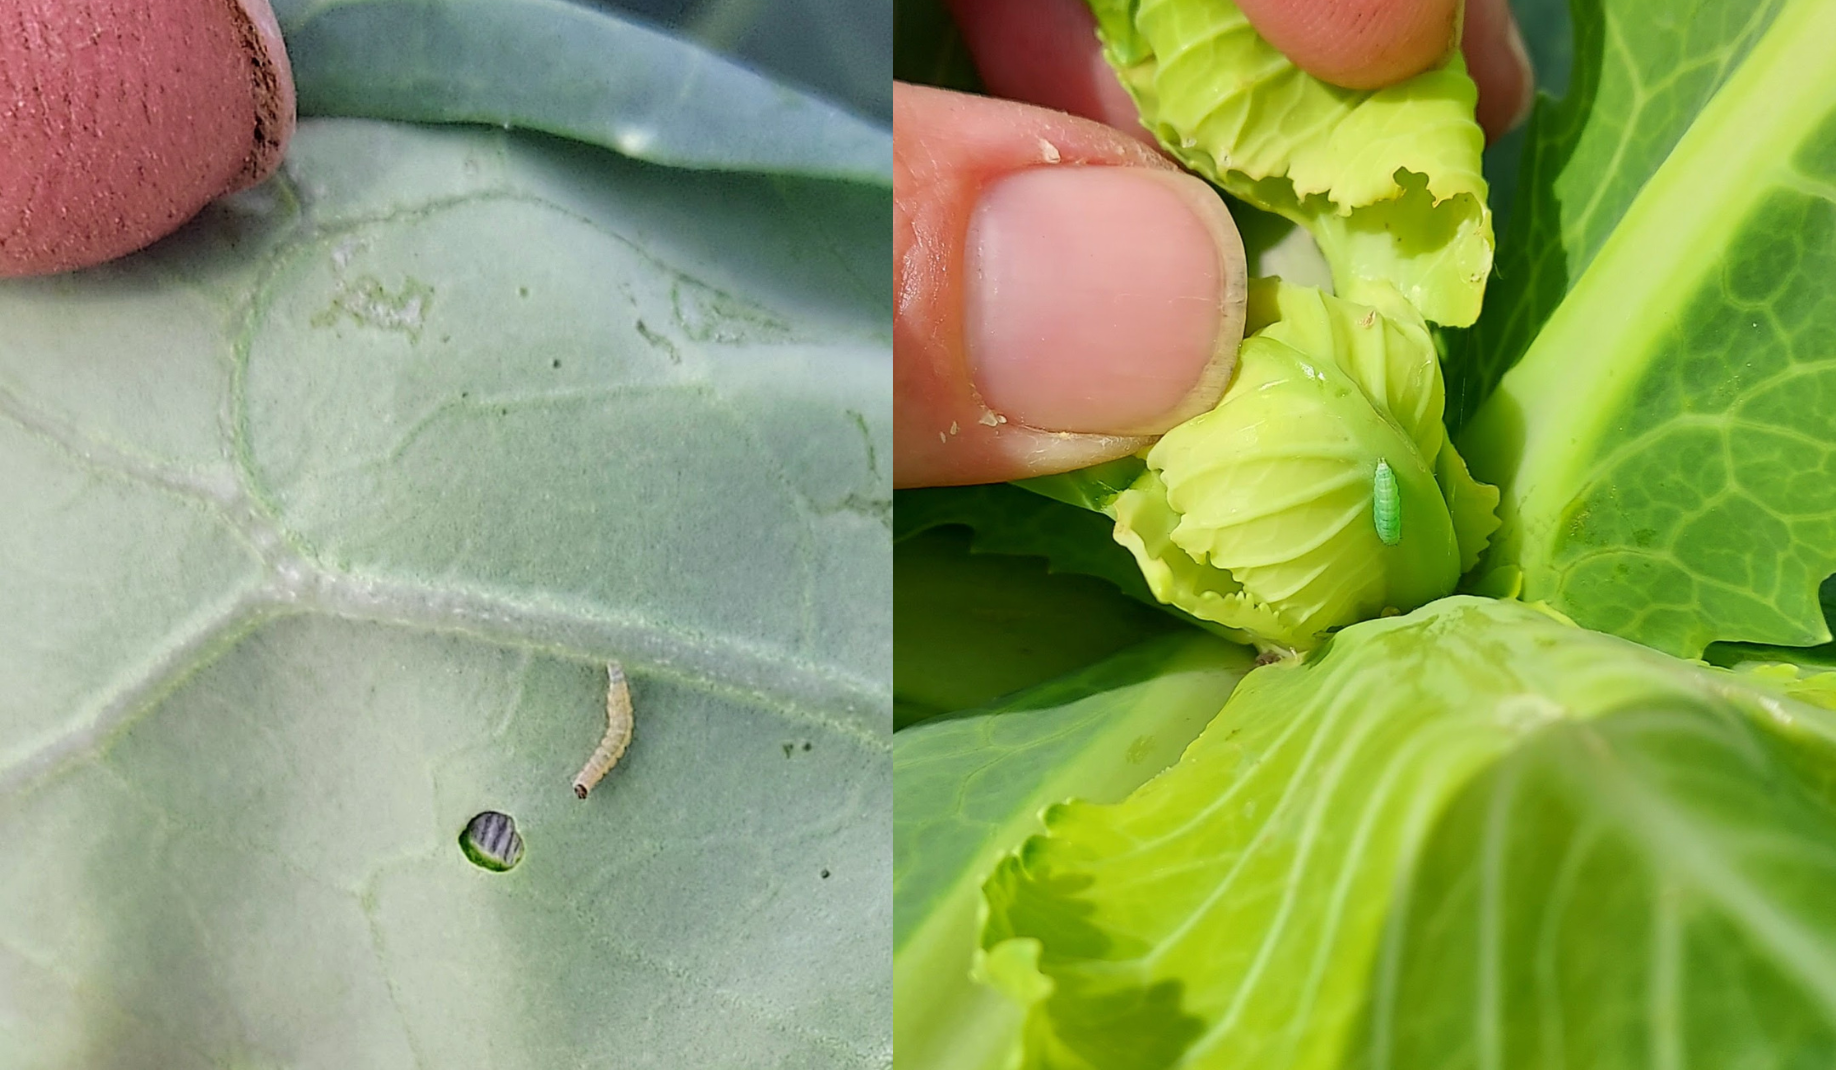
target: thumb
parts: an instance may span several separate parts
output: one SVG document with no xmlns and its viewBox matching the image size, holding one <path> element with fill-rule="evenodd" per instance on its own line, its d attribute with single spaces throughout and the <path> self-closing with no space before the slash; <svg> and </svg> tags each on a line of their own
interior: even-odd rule
<svg viewBox="0 0 1836 1070">
<path fill-rule="evenodd" d="M 1146 146 L 1112 128 L 1041 108 L 899 84 L 895 88 L 895 481 L 902 486 L 991 482 L 1068 470 L 1136 452 L 1156 435 L 1214 405 L 1228 381 L 1242 329 L 1246 268 L 1241 242 L 1220 198 L 1201 181 L 1180 172 Z"/>
</svg>

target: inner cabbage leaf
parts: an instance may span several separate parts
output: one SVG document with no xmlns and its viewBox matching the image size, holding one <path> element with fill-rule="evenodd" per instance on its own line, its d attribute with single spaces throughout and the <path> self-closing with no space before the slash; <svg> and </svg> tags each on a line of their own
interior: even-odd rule
<svg viewBox="0 0 1836 1070">
<path fill-rule="evenodd" d="M 1440 368 L 1426 323 L 1390 289 L 1383 310 L 1272 280 L 1256 280 L 1251 287 L 1246 338 L 1232 383 L 1216 408 L 1173 429 L 1145 454 L 1146 470 L 1105 508 L 1117 521 L 1115 538 L 1134 553 L 1154 594 L 1166 603 L 1263 644 L 1302 650 L 1316 646 L 1330 629 L 1388 612 L 1407 611 L 1452 591 L 1462 570 L 1476 560 L 1494 526 L 1496 491 L 1472 480 L 1446 436 L 1441 420 L 1443 391 Z M 1386 543 L 1377 517 L 1388 506 L 1401 521 L 1398 537 Z M 1394 476 L 1394 503 L 1379 502 L 1379 464 Z"/>
<path fill-rule="evenodd" d="M 1240 199 L 1293 220 L 1311 231 L 1331 267 L 1337 293 L 1366 301 L 1368 283 L 1388 283 L 1435 324 L 1466 327 L 1477 319 L 1493 255 L 1493 229 L 1480 162 L 1485 140 L 1474 118 L 1476 91 L 1457 48 L 1438 66 L 1383 90 L 1353 90 L 1331 85 L 1305 73 L 1259 35 L 1239 9 L 1227 0 L 1090 0 L 1107 56 L 1139 108 L 1143 122 L 1175 158 Z"/>
<path fill-rule="evenodd" d="M 1028 482 L 1030 489 L 1112 515 L 1117 540 L 1132 550 L 1155 597 L 1238 638 L 1267 647 L 1308 650 L 1338 626 L 1418 606 L 1452 591 L 1460 575 L 1476 563 L 1495 527 L 1496 490 L 1474 480 L 1443 430 L 1444 389 L 1438 347 L 1428 324 L 1468 325 L 1477 318 L 1492 257 L 1492 224 L 1479 162 L 1484 140 L 1472 114 L 1476 93 L 1456 50 L 1436 67 L 1392 88 L 1360 92 L 1330 85 L 1302 71 L 1258 35 L 1239 9 L 1224 0 L 1090 0 L 1107 56 L 1139 107 L 1143 122 L 1175 157 L 1249 206 L 1283 215 L 1309 231 L 1329 265 L 1336 296 L 1270 279 L 1254 285 L 1234 379 L 1217 407 L 1168 432 L 1141 460 Z"/>
</svg>

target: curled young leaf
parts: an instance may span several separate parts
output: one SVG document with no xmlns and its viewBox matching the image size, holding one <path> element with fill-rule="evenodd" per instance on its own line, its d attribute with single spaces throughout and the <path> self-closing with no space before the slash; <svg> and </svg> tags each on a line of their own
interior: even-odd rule
<svg viewBox="0 0 1836 1070">
<path fill-rule="evenodd" d="M 1261 326 L 1243 345 L 1235 378 L 1216 408 L 1174 429 L 1146 454 L 1147 471 L 1112 504 L 1117 540 L 1134 552 L 1152 591 L 1164 601 L 1265 644 L 1303 650 L 1314 646 L 1333 628 L 1393 611 L 1406 611 L 1452 591 L 1464 564 L 1475 559 L 1495 522 L 1490 511 L 1497 492 L 1473 482 L 1443 433 L 1441 371 L 1424 322 L 1389 290 L 1388 313 L 1273 280 L 1252 284 L 1250 323 Z"/>
</svg>

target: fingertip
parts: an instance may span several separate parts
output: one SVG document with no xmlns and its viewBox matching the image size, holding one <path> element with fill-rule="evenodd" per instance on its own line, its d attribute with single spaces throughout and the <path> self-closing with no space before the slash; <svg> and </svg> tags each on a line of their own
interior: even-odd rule
<svg viewBox="0 0 1836 1070">
<path fill-rule="evenodd" d="M 297 122 L 297 98 L 290 62 L 277 18 L 269 0 L 238 0 L 237 7 L 244 20 L 239 29 L 248 52 L 252 93 L 255 109 L 255 123 L 250 152 L 242 173 L 236 179 L 237 189 L 246 189 L 265 181 L 278 169 Z"/>
<path fill-rule="evenodd" d="M 994 411 L 1026 427 L 1051 432 L 1121 436 L 1157 435 L 1213 407 L 1228 380 L 1241 334 L 1247 274 L 1241 240 L 1217 193 L 1194 176 L 1154 169 L 1041 167 L 1010 174 L 983 191 L 969 226 L 965 263 L 965 357 L 977 394 Z"/>
<path fill-rule="evenodd" d="M 1139 451 L 1160 430 L 1215 403 L 1234 360 L 1247 273 L 1235 229 L 1214 190 L 1176 170 L 1148 147 L 1110 128 L 1056 111 L 920 87 L 894 85 L 895 484 L 910 486 L 998 481 L 1081 467 Z"/>
<path fill-rule="evenodd" d="M 1489 141 L 1495 140 L 1522 123 L 1527 117 L 1534 100 L 1535 82 L 1533 69 L 1520 32 L 1506 0 L 1469 0 L 1462 40 L 1462 48 L 1469 72 L 1479 90 L 1476 116 Z"/>
<path fill-rule="evenodd" d="M 1448 54 L 1453 45 L 1459 20 L 1459 0 L 1312 0 L 1301 4 L 1288 0 L 1240 0 L 1238 4 L 1257 32 L 1304 70 L 1332 84 L 1354 89 L 1371 89 L 1393 84 L 1426 70 Z"/>
<path fill-rule="evenodd" d="M 7 31 L 0 34 L 0 90 L 12 107 L 0 128 L 0 277 L 56 273 L 91 266 L 133 252 L 172 232 L 213 199 L 260 181 L 277 168 L 294 123 L 294 91 L 284 47 L 268 0 L 169 0 L 160 4 L 111 0 L 35 0 L 9 5 Z"/>
<path fill-rule="evenodd" d="M 1148 141 L 1152 138 L 1139 123 L 1136 107 L 1102 53 L 1093 15 L 1084 0 L 950 0 L 950 8 L 987 88 L 995 96 L 1063 111 L 1101 122 Z"/>
</svg>

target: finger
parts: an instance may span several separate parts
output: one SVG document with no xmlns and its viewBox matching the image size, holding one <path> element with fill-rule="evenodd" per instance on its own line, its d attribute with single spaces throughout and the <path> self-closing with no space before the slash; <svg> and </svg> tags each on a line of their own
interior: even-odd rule
<svg viewBox="0 0 1836 1070">
<path fill-rule="evenodd" d="M 987 88 L 993 95 L 1061 110 L 1108 124 L 1149 141 L 1152 137 L 1139 122 L 1136 107 L 1103 55 L 1094 18 L 1085 0 L 950 0 L 950 8 Z"/>
<path fill-rule="evenodd" d="M 1305 71 L 1333 84 L 1359 90 L 1391 85 L 1429 68 L 1446 56 L 1454 43 L 1460 0 L 1238 0 L 1239 7 L 1260 34 Z"/>
<path fill-rule="evenodd" d="M 951 0 L 952 11 L 989 90 L 999 96 L 1055 108 L 1101 121 L 1146 139 L 1152 138 L 1138 122 L 1135 106 L 1102 55 L 1091 14 L 1084 0 Z M 1454 0 L 1243 0 L 1242 7 L 1260 32 L 1306 69 L 1332 83 L 1364 88 L 1388 84 L 1430 67 L 1445 56 L 1453 35 Z M 1468 68 L 1479 89 L 1477 118 L 1491 141 L 1522 122 L 1532 101 L 1534 83 L 1531 68 L 1507 0 L 1468 0 L 1461 41 Z"/>
<path fill-rule="evenodd" d="M 1533 102 L 1535 84 L 1532 68 L 1518 27 L 1506 0 L 1467 0 L 1462 46 L 1469 71 L 1478 88 L 1477 118 L 1489 141 L 1495 140 L 1521 123 L 1527 115 Z"/>
<path fill-rule="evenodd" d="M 1241 333 L 1246 274 L 1241 243 L 1219 198 L 1203 182 L 1179 172 L 1146 146 L 1102 125 L 1026 105 L 909 86 L 895 85 L 895 481 L 902 486 L 987 482 L 1067 470 L 1135 452 L 1151 437 L 1213 406 L 1227 383 Z"/>
<path fill-rule="evenodd" d="M 269 0 L 17 0 L 4 6 L 0 36 L 0 131 L 0 276 L 51 273 L 91 265 L 134 251 L 173 231 L 213 198 L 262 180 L 278 166 L 294 121 L 293 83 Z"/>
</svg>

